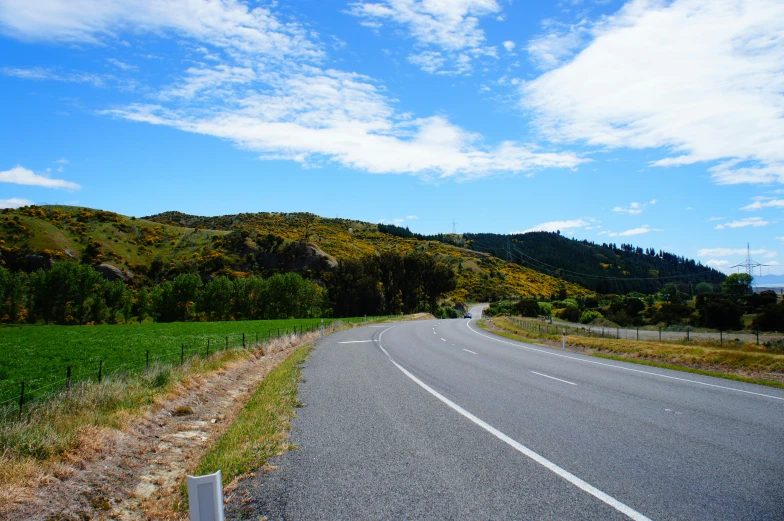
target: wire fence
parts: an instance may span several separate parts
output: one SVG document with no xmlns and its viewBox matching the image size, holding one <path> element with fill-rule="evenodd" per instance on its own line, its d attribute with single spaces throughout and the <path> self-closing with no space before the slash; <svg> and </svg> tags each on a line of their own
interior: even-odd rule
<svg viewBox="0 0 784 521">
<path fill-rule="evenodd" d="M 666 328 L 631 328 L 592 326 L 569 323 L 551 323 L 542 318 L 538 320 L 511 316 L 512 322 L 519 326 L 534 332 L 549 334 L 562 334 L 592 337 L 642 341 L 677 342 L 688 342 L 698 340 L 715 342 L 720 345 L 746 343 L 759 345 L 769 343 L 775 343 L 784 341 L 784 334 L 757 332 L 720 331 L 716 332 L 694 331 L 688 326 L 678 331 L 673 331 Z"/>
<path fill-rule="evenodd" d="M 18 381 L 15 388 L 6 386 L 5 392 L 0 397 L 0 417 L 7 419 L 17 418 L 21 420 L 25 407 L 35 402 L 46 400 L 64 391 L 70 391 L 75 385 L 88 382 L 102 384 L 107 378 L 143 373 L 149 373 L 151 369 L 164 365 L 171 366 L 181 366 L 195 357 L 205 358 L 216 352 L 237 348 L 249 349 L 263 346 L 274 340 L 294 336 L 299 336 L 320 330 L 331 331 L 339 325 L 382 320 L 394 317 L 384 316 L 320 320 L 316 319 L 309 323 L 280 328 L 271 328 L 250 333 L 233 333 L 220 336 L 207 336 L 204 342 L 198 345 L 182 343 L 164 351 L 152 352 L 148 350 L 131 352 L 129 357 L 115 358 L 113 363 L 109 363 L 105 358 L 97 357 L 60 367 L 53 371 L 39 374 L 36 378 L 29 378 Z"/>
</svg>

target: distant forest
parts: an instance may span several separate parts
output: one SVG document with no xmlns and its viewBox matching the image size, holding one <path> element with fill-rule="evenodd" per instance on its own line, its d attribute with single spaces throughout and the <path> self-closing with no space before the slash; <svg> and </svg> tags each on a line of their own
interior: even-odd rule
<svg viewBox="0 0 784 521">
<path fill-rule="evenodd" d="M 581 241 L 567 238 L 556 232 L 532 232 L 524 234 L 505 235 L 484 233 L 478 234 L 464 234 L 468 247 L 530 268 L 575 283 L 602 294 L 625 294 L 630 292 L 657 293 L 666 283 L 674 283 L 690 293 L 688 289 L 703 281 L 718 286 L 725 278 L 724 274 L 691 259 L 650 248 L 642 248 L 627 244 L 604 243 L 600 245 L 586 240 Z"/>
</svg>

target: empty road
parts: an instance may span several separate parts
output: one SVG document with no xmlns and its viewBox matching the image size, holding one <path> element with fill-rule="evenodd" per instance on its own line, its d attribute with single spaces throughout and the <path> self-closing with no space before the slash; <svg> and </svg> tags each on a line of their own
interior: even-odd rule
<svg viewBox="0 0 784 521">
<path fill-rule="evenodd" d="M 272 519 L 391 519 L 646 520 L 784 520 L 784 390 L 613 361 L 507 340 L 481 330 L 474 320 L 419 321 L 359 328 L 327 336 L 318 346 L 305 366 L 299 399 L 304 403 L 292 425 L 292 440 L 299 448 L 271 462 L 279 468 L 242 483 L 240 492 L 249 498 L 241 508 L 245 516 L 265 515 Z"/>
</svg>

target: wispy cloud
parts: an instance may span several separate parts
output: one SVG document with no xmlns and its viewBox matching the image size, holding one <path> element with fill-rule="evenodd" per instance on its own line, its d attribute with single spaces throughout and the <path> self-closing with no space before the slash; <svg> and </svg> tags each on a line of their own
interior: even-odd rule
<svg viewBox="0 0 784 521">
<path fill-rule="evenodd" d="M 8 170 L 0 172 L 0 183 L 9 183 L 22 185 L 37 186 L 51 188 L 77 190 L 81 188 L 78 184 L 68 181 L 60 179 L 54 179 L 44 175 L 37 174 L 32 171 L 21 166 L 18 166 Z"/>
<path fill-rule="evenodd" d="M 497 0 L 460 0 L 447 2 L 427 0 L 383 0 L 376 2 L 354 2 L 349 5 L 349 13 L 360 18 L 363 24 L 375 29 L 382 27 L 384 22 L 388 21 L 405 28 L 421 50 L 410 55 L 409 60 L 429 73 L 448 74 L 462 74 L 471 71 L 473 59 L 483 56 L 496 56 L 495 48 L 486 44 L 484 31 L 479 27 L 479 17 L 500 13 L 501 8 Z"/>
<path fill-rule="evenodd" d="M 628 207 L 624 207 L 618 206 L 614 207 L 612 211 L 620 213 L 626 213 L 630 215 L 638 215 L 642 213 L 645 207 L 649 205 L 655 205 L 657 202 L 656 198 L 646 203 L 631 202 Z"/>
<path fill-rule="evenodd" d="M 659 232 L 663 231 L 662 229 L 650 228 L 649 225 L 643 225 L 643 226 L 627 230 L 620 232 L 605 231 L 599 232 L 598 236 L 599 235 L 605 235 L 609 237 L 622 237 L 639 235 L 644 234 L 651 232 Z"/>
<path fill-rule="evenodd" d="M 614 16 L 603 18 L 590 27 L 590 42 L 570 61 L 521 86 L 523 106 L 537 115 L 536 124 L 547 137 L 558 142 L 583 142 L 597 147 L 663 148 L 671 154 L 652 163 L 657 166 L 673 166 L 712 161 L 721 162 L 710 170 L 716 184 L 784 183 L 784 54 L 784 5 L 780 0 L 714 0 L 708 3 L 695 0 L 654 1 L 631 0 Z"/>
<path fill-rule="evenodd" d="M 526 233 L 538 231 L 554 232 L 559 230 L 563 232 L 582 228 L 586 228 L 596 221 L 590 218 L 582 218 L 578 219 L 558 221 L 552 221 L 541 223 L 533 227 L 523 231 L 518 231 L 510 232 L 514 234 Z"/>
<path fill-rule="evenodd" d="M 755 202 L 741 208 L 743 210 L 751 211 L 764 209 L 765 208 L 784 208 L 784 199 L 778 199 L 767 197 L 760 196 L 756 198 Z"/>
<path fill-rule="evenodd" d="M 114 80 L 114 76 L 80 72 L 65 72 L 59 71 L 49 68 L 38 67 L 32 68 L 19 68 L 5 67 L 0 70 L 4 75 L 28 80 L 47 81 L 56 81 L 70 83 L 77 83 L 90 84 L 96 87 L 105 87 L 107 83 Z"/>
<path fill-rule="evenodd" d="M 747 255 L 747 250 L 739 248 L 703 248 L 698 251 L 698 257 L 716 257 L 743 256 Z M 773 253 L 775 257 L 775 252 L 764 249 L 754 249 L 749 251 L 750 255 L 761 255 L 765 256 Z"/>
<path fill-rule="evenodd" d="M 769 222 L 761 218 L 757 217 L 751 217 L 732 221 L 715 226 L 715 229 L 720 230 L 720 229 L 731 228 L 754 227 L 761 227 L 770 224 Z"/>
<path fill-rule="evenodd" d="M 27 199 L 19 198 L 10 198 L 8 199 L 0 199 L 0 209 L 14 208 L 18 208 L 24 206 L 28 206 L 33 204 L 33 202 Z"/>
</svg>

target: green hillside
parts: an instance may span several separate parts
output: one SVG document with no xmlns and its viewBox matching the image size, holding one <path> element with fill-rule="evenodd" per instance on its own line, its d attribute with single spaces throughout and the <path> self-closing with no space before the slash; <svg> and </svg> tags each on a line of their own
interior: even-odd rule
<svg viewBox="0 0 784 521">
<path fill-rule="evenodd" d="M 531 232 L 524 234 L 507 235 L 491 234 L 464 234 L 464 238 L 472 248 L 575 283 L 599 293 L 610 293 L 625 294 L 631 292 L 654 293 L 670 282 L 687 287 L 696 285 L 701 282 L 707 282 L 717 287 L 726 278 L 723 273 L 681 256 L 651 248 L 644 249 L 627 244 L 596 244 L 591 242 L 569 239 L 557 233 L 541 232 Z"/>
<path fill-rule="evenodd" d="M 457 275 L 457 287 L 448 297 L 459 301 L 482 300 L 508 295 L 553 295 L 562 290 L 573 296 L 588 293 L 585 288 L 495 257 L 435 240 L 400 237 L 379 231 L 377 224 L 343 219 L 329 219 L 306 213 L 257 213 L 210 217 L 201 217 L 172 212 L 138 219 L 100 210 L 62 206 L 33 206 L 0 211 L 0 263 L 9 269 L 30 271 L 46 267 L 55 261 L 77 261 L 113 270 L 134 285 L 143 285 L 149 281 L 171 280 L 183 273 L 200 273 L 204 279 L 218 274 L 242 278 L 254 273 L 265 276 L 284 271 L 296 271 L 309 278 L 327 278 L 340 259 L 356 259 L 384 252 L 406 254 L 415 251 L 425 253 L 452 267 Z"/>
</svg>

